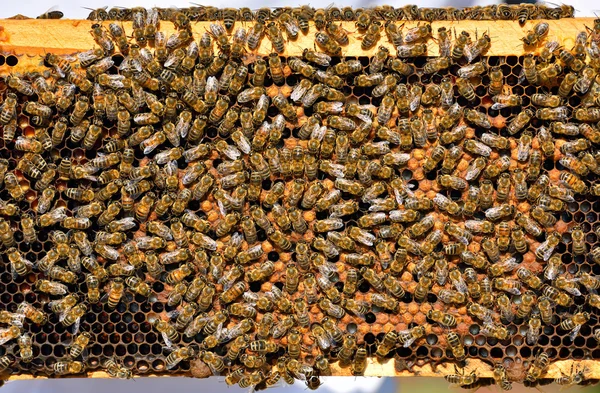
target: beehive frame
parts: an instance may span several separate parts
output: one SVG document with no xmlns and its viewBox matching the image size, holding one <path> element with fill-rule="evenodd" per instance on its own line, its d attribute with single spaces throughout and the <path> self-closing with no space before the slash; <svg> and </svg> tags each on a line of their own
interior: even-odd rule
<svg viewBox="0 0 600 393">
<path fill-rule="evenodd" d="M 16 55 L 19 61 L 16 67 L 0 66 L 0 73 L 27 72 L 42 69 L 39 56 L 47 52 L 62 54 L 70 54 L 92 47 L 93 41 L 88 33 L 90 23 L 86 21 L 23 21 L 7 20 L 0 23 L 3 29 L 0 33 L 1 50 L 8 56 L 12 54 Z M 517 42 L 536 21 L 530 21 L 523 27 L 512 21 L 462 21 L 458 22 L 432 22 L 434 31 L 440 26 L 450 26 L 459 30 L 468 30 L 474 35 L 476 31 L 488 31 L 493 43 L 486 56 L 512 56 L 505 60 L 511 68 L 520 64 L 518 57 L 530 51 Z M 451 365 L 442 365 L 436 368 L 429 365 L 419 367 L 418 363 L 412 371 L 401 371 L 396 368 L 393 360 L 381 363 L 372 359 L 365 375 L 446 375 L 453 371 Z M 566 47 L 570 47 L 577 33 L 592 25 L 593 19 L 564 19 L 557 21 L 548 21 L 550 28 L 550 36 Z M 312 47 L 313 38 L 310 34 L 288 44 L 282 56 L 299 56 L 305 47 Z M 371 57 L 375 50 L 363 51 L 360 47 L 358 36 L 353 34 L 350 38 L 350 43 L 344 50 L 344 57 Z M 492 369 L 488 363 L 469 360 L 465 369 L 466 373 L 476 369 L 479 376 L 483 378 L 492 377 Z M 562 373 L 567 374 L 571 365 L 569 361 L 564 360 L 552 363 L 544 378 L 560 377 Z M 587 367 L 586 380 L 600 379 L 600 372 L 591 360 L 576 362 L 577 367 Z M 257 54 L 267 55 L 271 52 L 268 40 L 264 39 Z M 202 34 L 209 23 L 199 22 L 193 26 L 193 31 Z M 338 368 L 334 366 L 332 370 L 334 375 L 346 375 L 349 369 Z M 160 25 L 166 32 L 175 31 L 168 22 L 164 22 Z M 342 22 L 347 31 L 353 31 L 353 22 Z M 430 56 L 437 55 L 435 45 L 430 41 Z M 409 28 L 420 23 L 415 21 L 406 22 L 405 28 Z M 103 376 L 102 372 L 91 371 L 89 376 Z M 387 46 L 387 41 L 384 37 L 380 43 Z M 46 32 L 41 35 L 34 34 L 43 30 Z M 518 75 L 508 73 L 515 79 Z M 125 30 L 129 27 L 125 21 Z M 56 30 L 56 35 L 51 33 Z"/>
</svg>

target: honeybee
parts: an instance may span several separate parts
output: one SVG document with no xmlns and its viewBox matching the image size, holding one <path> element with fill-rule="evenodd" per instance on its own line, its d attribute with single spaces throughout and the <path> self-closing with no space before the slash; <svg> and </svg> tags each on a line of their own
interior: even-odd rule
<svg viewBox="0 0 600 393">
<path fill-rule="evenodd" d="M 545 352 L 540 352 L 531 364 L 527 372 L 525 379 L 530 382 L 534 382 L 541 378 L 542 375 L 546 373 L 548 367 L 549 361 L 549 355 Z"/>
<path fill-rule="evenodd" d="M 469 122 L 486 129 L 491 129 L 491 124 L 486 114 L 476 110 L 466 109 L 465 112 L 465 119 Z"/>
<path fill-rule="evenodd" d="M 93 337 L 90 333 L 86 332 L 82 332 L 74 338 L 69 350 L 69 354 L 72 358 L 76 358 L 83 354 Z"/>
<path fill-rule="evenodd" d="M 470 374 L 464 374 L 464 370 L 460 374 L 455 364 L 455 370 L 456 374 L 451 374 L 444 377 L 448 382 L 454 385 L 465 386 L 473 385 L 478 381 L 478 377 L 474 369 Z"/>
<path fill-rule="evenodd" d="M 53 366 L 53 370 L 56 375 L 60 375 L 77 374 L 82 373 L 85 369 L 85 365 L 79 361 L 68 360 L 66 361 L 60 361 L 56 362 Z"/>
<path fill-rule="evenodd" d="M 481 55 L 485 54 L 491 45 L 491 39 L 487 33 L 483 33 L 481 37 L 476 39 L 476 41 L 469 45 L 466 45 L 464 49 L 464 54 L 470 64 L 475 58 Z"/>
<path fill-rule="evenodd" d="M 521 39 L 525 45 L 529 46 L 533 46 L 537 44 L 548 34 L 549 28 L 548 23 L 543 22 L 539 22 L 532 29 L 527 32 L 526 36 Z"/>
<path fill-rule="evenodd" d="M 114 359 L 107 359 L 103 364 L 104 367 L 109 375 L 114 378 L 125 379 L 129 379 L 133 378 L 133 374 L 131 370 L 123 366 L 118 364 Z"/>
<path fill-rule="evenodd" d="M 351 370 L 353 375 L 358 376 L 364 374 L 367 366 L 367 352 L 366 348 L 362 347 L 357 347 L 351 366 Z"/>
<path fill-rule="evenodd" d="M 457 202 L 451 200 L 447 197 L 439 193 L 433 198 L 433 203 L 443 210 L 452 215 L 458 215 L 461 211 L 461 209 Z"/>
<path fill-rule="evenodd" d="M 397 56 L 400 58 L 416 57 L 420 57 L 426 55 L 428 50 L 427 44 L 423 43 L 417 43 L 412 45 L 408 44 L 401 45 L 397 47 Z"/>
</svg>

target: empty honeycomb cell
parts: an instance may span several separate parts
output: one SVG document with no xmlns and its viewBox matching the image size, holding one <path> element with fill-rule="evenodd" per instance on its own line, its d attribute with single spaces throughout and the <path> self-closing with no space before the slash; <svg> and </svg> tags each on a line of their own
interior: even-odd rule
<svg viewBox="0 0 600 393">
<path fill-rule="evenodd" d="M 517 347 L 513 345 L 509 345 L 511 346 L 506 347 L 505 351 L 504 349 L 506 355 L 512 357 L 516 356 L 518 352 Z"/>
<path fill-rule="evenodd" d="M 17 65 L 18 63 L 18 59 L 17 57 L 13 55 L 10 55 L 6 57 L 6 65 L 10 66 L 8 67 L 13 67 Z"/>
<path fill-rule="evenodd" d="M 146 344 L 141 344 L 139 347 L 139 354 L 142 355 L 146 355 L 150 354 L 151 350 L 151 349 L 150 345 Z"/>
<path fill-rule="evenodd" d="M 565 347 L 561 348 L 560 349 L 558 353 L 558 357 L 561 359 L 565 359 L 567 358 L 571 355 L 571 351 L 567 348 L 563 348 Z"/>
<path fill-rule="evenodd" d="M 111 357 L 113 356 L 115 352 L 115 348 L 112 346 L 104 346 L 102 351 L 103 355 L 107 357 Z"/>
<path fill-rule="evenodd" d="M 123 356 L 127 354 L 127 351 L 125 346 L 123 345 L 117 345 L 115 348 L 115 352 L 116 356 L 122 357 Z"/>
<path fill-rule="evenodd" d="M 53 346 L 48 344 L 43 344 L 40 349 L 40 353 L 44 356 L 49 356 L 51 355 L 53 350 Z"/>
<path fill-rule="evenodd" d="M 439 359 L 443 357 L 444 355 L 444 353 L 442 349 L 438 347 L 433 347 L 430 351 L 430 356 L 435 359 Z"/>
</svg>

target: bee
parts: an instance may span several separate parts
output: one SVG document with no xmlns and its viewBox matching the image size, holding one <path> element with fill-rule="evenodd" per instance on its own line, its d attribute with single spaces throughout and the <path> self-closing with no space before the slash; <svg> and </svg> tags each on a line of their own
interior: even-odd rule
<svg viewBox="0 0 600 393">
<path fill-rule="evenodd" d="M 447 343 L 450 348 L 453 355 L 458 361 L 462 361 L 466 358 L 465 349 L 461 341 L 462 341 L 458 334 L 454 332 L 450 332 L 446 335 Z"/>
<path fill-rule="evenodd" d="M 561 82 L 559 86 L 558 92 L 558 96 L 564 99 L 568 97 L 576 84 L 580 80 L 575 73 L 567 73 L 564 78 Z"/>
<path fill-rule="evenodd" d="M 371 23 L 367 28 L 363 37 L 362 38 L 361 49 L 365 50 L 369 49 L 375 46 L 379 40 L 381 36 L 381 32 L 382 28 L 381 26 L 381 22 L 375 20 L 371 22 Z"/>
<path fill-rule="evenodd" d="M 93 337 L 90 333 L 86 332 L 82 332 L 74 338 L 69 350 L 69 354 L 72 358 L 76 358 L 83 354 Z"/>
<path fill-rule="evenodd" d="M 184 347 L 182 348 L 178 348 L 174 350 L 169 354 L 165 360 L 167 370 L 168 369 L 172 369 L 178 365 L 181 361 L 186 360 L 195 356 L 197 352 L 193 348 L 189 347 Z"/>
<path fill-rule="evenodd" d="M 450 188 L 456 190 L 465 190 L 468 186 L 468 182 L 461 178 L 456 176 L 448 175 L 445 174 L 438 177 L 437 181 L 440 186 L 446 188 Z"/>
<path fill-rule="evenodd" d="M 452 215 L 456 215 L 461 212 L 461 208 L 456 202 L 451 200 L 445 196 L 439 193 L 433 198 L 433 203 L 441 209 Z"/>
<path fill-rule="evenodd" d="M 534 382 L 541 378 L 542 375 L 546 373 L 548 367 L 549 361 L 549 355 L 545 352 L 540 352 L 534 360 L 530 365 L 526 375 L 525 379 L 530 382 Z"/>
<path fill-rule="evenodd" d="M 555 378 L 554 382 L 558 385 L 565 386 L 571 387 L 570 386 L 582 384 L 585 380 L 585 374 L 586 368 L 579 370 L 575 373 L 573 372 L 574 364 L 571 367 L 570 375 L 566 375 L 561 371 L 561 377 Z"/>
<path fill-rule="evenodd" d="M 86 313 L 87 309 L 87 304 L 78 304 L 69 309 L 64 311 L 59 317 L 59 319 L 64 327 L 69 327 L 67 326 L 75 325 L 74 330 L 72 331 L 76 332 L 79 328 L 80 318 Z"/>
<path fill-rule="evenodd" d="M 492 281 L 494 287 L 499 290 L 502 290 L 515 295 L 520 295 L 521 291 L 520 290 L 521 286 L 520 282 L 511 279 L 499 278 L 494 278 Z"/>
<path fill-rule="evenodd" d="M 274 50 L 281 55 L 285 50 L 285 46 L 282 34 L 275 22 L 270 22 L 266 27 L 265 33 L 271 42 Z M 296 34 L 297 36 L 297 31 Z"/>
<path fill-rule="evenodd" d="M 532 29 L 527 32 L 526 36 L 521 39 L 525 45 L 530 46 L 538 45 L 537 44 L 542 41 L 544 37 L 548 34 L 549 28 L 548 23 L 543 22 L 539 22 Z"/>
<path fill-rule="evenodd" d="M 490 79 L 490 83 L 488 88 L 488 92 L 491 96 L 495 96 L 501 94 L 503 89 L 504 84 L 503 73 L 501 68 L 496 66 L 491 68 L 489 73 Z M 480 63 L 475 63 L 478 64 Z"/>
<path fill-rule="evenodd" d="M 414 293 L 415 300 L 419 301 L 423 301 L 426 297 L 433 284 L 433 279 L 428 275 L 426 274 L 420 277 L 416 287 Z"/>
<path fill-rule="evenodd" d="M 351 371 L 354 376 L 358 376 L 364 374 L 367 366 L 367 352 L 366 348 L 362 347 L 358 347 L 354 355 L 354 358 L 351 365 Z"/>
<path fill-rule="evenodd" d="M 114 51 L 114 43 L 109 37 L 106 31 L 101 24 L 96 23 L 92 25 L 90 32 L 96 43 L 104 50 L 105 54 L 111 55 Z"/>
<path fill-rule="evenodd" d="M 469 101 L 473 102 L 476 98 L 475 91 L 468 79 L 463 78 L 459 78 L 456 80 L 456 84 L 460 95 Z M 471 113 L 473 112 L 468 112 Z M 468 115 L 467 118 L 468 120 Z"/>
<path fill-rule="evenodd" d="M 114 378 L 125 379 L 130 379 L 134 377 L 130 369 L 118 364 L 114 359 L 107 359 L 103 364 L 103 366 L 106 370 L 109 375 Z"/>
<path fill-rule="evenodd" d="M 293 40 L 297 39 L 300 28 L 297 20 L 290 12 L 284 12 L 277 16 L 279 24 L 282 28 L 286 31 L 288 38 Z"/>
<path fill-rule="evenodd" d="M 437 310 L 430 310 L 427 314 L 427 318 L 438 323 L 439 324 L 446 327 L 452 327 L 456 326 L 457 322 L 456 318 L 450 314 Z"/>
<path fill-rule="evenodd" d="M 223 53 L 230 53 L 231 45 L 227 36 L 227 32 L 224 26 L 218 23 L 211 23 L 209 28 L 211 29 L 209 33 L 215 41 Z"/>
<path fill-rule="evenodd" d="M 59 361 L 53 364 L 53 370 L 56 375 L 60 375 L 77 374 L 84 372 L 85 366 L 83 362 L 70 360 L 64 361 Z"/>
<path fill-rule="evenodd" d="M 460 35 L 456 36 L 456 29 L 454 32 L 455 37 L 455 41 L 454 46 L 451 53 L 453 60 L 458 60 L 464 56 L 466 47 L 471 45 L 471 41 L 470 34 L 465 31 L 461 31 Z"/>
<path fill-rule="evenodd" d="M 315 41 L 317 45 L 328 55 L 335 56 L 339 55 L 341 52 L 341 48 L 337 42 L 331 37 L 327 33 L 319 31 L 315 35 Z"/>
<path fill-rule="evenodd" d="M 123 279 L 116 277 L 110 284 L 108 292 L 108 308 L 112 309 L 116 308 L 122 297 L 125 289 Z"/>
<path fill-rule="evenodd" d="M 13 93 L 7 93 L 4 103 L 0 107 L 0 124 L 6 126 L 12 119 L 16 117 L 17 113 L 16 109 L 17 105 L 17 96 Z M 13 139 L 4 137 L 6 138 L 3 139 Z"/>
<path fill-rule="evenodd" d="M 491 124 L 486 114 L 475 110 L 467 109 L 465 114 L 466 116 L 465 117 L 468 122 L 487 129 L 491 128 Z"/>
<path fill-rule="evenodd" d="M 266 379 L 262 371 L 256 371 L 244 377 L 237 383 L 240 388 L 246 388 L 255 386 L 259 384 Z M 211 352 L 206 352 L 205 358 L 213 359 L 217 359 L 215 354 L 214 356 Z M 216 365 L 221 366 L 222 361 Z M 224 368 L 224 362 L 223 365 Z M 293 382 L 293 377 L 292 380 Z"/>
<path fill-rule="evenodd" d="M 17 343 L 19 347 L 19 355 L 24 363 L 30 363 L 33 359 L 33 352 L 32 339 L 28 332 L 20 335 L 17 339 Z"/>
</svg>

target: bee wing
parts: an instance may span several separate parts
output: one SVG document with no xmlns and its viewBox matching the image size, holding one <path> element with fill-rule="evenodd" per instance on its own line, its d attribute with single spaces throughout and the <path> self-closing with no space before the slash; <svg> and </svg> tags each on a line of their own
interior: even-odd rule
<svg viewBox="0 0 600 393">
<path fill-rule="evenodd" d="M 51 308 L 53 307 L 63 300 L 64 299 L 56 299 L 58 300 L 53 300 L 48 303 L 49 307 Z"/>
<path fill-rule="evenodd" d="M 25 316 L 24 314 L 16 313 L 12 316 L 10 324 L 22 328 L 23 326 L 23 322 L 25 318 Z"/>
<path fill-rule="evenodd" d="M 234 329 L 233 328 L 230 330 L 223 327 L 223 323 L 222 323 L 217 326 L 217 327 L 215 334 L 219 342 L 225 342 L 231 340 L 234 333 Z"/>
<path fill-rule="evenodd" d="M 162 332 L 161 335 L 165 343 L 165 344 L 168 348 L 172 348 L 173 346 L 173 345 L 167 334 L 164 332 Z"/>
<path fill-rule="evenodd" d="M 500 213 L 502 208 L 500 207 L 493 207 L 486 210 L 485 213 L 486 218 L 490 219 L 494 219 L 497 214 Z"/>
<path fill-rule="evenodd" d="M 458 291 L 461 293 L 465 294 L 468 292 L 468 288 L 466 284 L 466 283 L 462 277 L 458 278 L 460 279 L 453 280 L 453 284 L 457 290 Z"/>
<path fill-rule="evenodd" d="M 62 295 L 66 294 L 68 291 L 68 289 L 65 284 L 54 282 L 51 284 L 51 288 L 53 292 L 53 294 Z"/>
<path fill-rule="evenodd" d="M 416 341 L 416 337 L 413 337 L 415 336 L 411 334 L 411 330 L 410 329 L 406 329 L 408 330 L 405 330 L 398 332 L 398 336 L 403 335 L 407 335 L 409 338 L 405 341 L 404 342 L 403 346 L 404 348 L 408 348 L 410 346 Z"/>
<path fill-rule="evenodd" d="M 582 326 L 582 325 L 577 324 L 574 329 L 570 332 L 569 337 L 570 337 L 572 341 L 576 338 Z"/>
<path fill-rule="evenodd" d="M 298 36 L 299 28 L 295 23 L 291 21 L 288 21 L 283 23 L 286 30 L 288 34 L 291 38 L 295 38 Z"/>
<path fill-rule="evenodd" d="M 355 117 L 356 117 L 366 123 L 371 123 L 372 121 L 371 117 L 370 117 L 367 115 L 359 112 Z"/>
<path fill-rule="evenodd" d="M 73 335 L 76 335 L 79 331 L 81 318 L 77 318 L 73 325 L 72 332 Z"/>
<path fill-rule="evenodd" d="M 482 327 L 481 332 L 484 336 L 488 336 L 492 335 L 493 324 L 490 318 L 490 321 L 488 322 L 484 322 L 483 329 Z"/>
<path fill-rule="evenodd" d="M 173 310 L 165 314 L 171 319 L 175 319 L 181 314 L 181 310 Z"/>
<path fill-rule="evenodd" d="M 519 266 L 519 263 L 517 263 L 515 258 L 513 257 L 511 257 L 499 262 L 500 265 L 504 267 L 507 271 L 511 271 L 515 269 Z"/>
<path fill-rule="evenodd" d="M 550 247 L 546 249 L 542 256 L 542 258 L 544 261 L 548 261 L 552 255 L 554 250 L 554 247 Z M 581 295 L 576 295 L 579 296 Z"/>
<path fill-rule="evenodd" d="M 507 291 L 507 292 L 512 294 L 515 295 L 521 295 L 521 291 L 517 288 L 510 288 L 505 290 Z"/>
<path fill-rule="evenodd" d="M 209 27 L 210 31 L 213 36 L 217 36 L 221 35 L 225 33 L 224 27 L 222 25 L 215 23 L 211 23 Z"/>
<path fill-rule="evenodd" d="M 9 329 L 0 329 L 0 345 L 2 345 L 11 340 L 12 338 L 12 336 L 8 334 L 6 334 L 8 330 Z"/>
<path fill-rule="evenodd" d="M 327 126 L 318 126 L 318 125 L 312 130 L 310 138 L 313 139 L 318 139 L 319 141 L 322 140 L 327 130 Z"/>
<path fill-rule="evenodd" d="M 494 103 L 491 107 L 491 109 L 495 110 L 499 110 L 508 107 L 509 105 L 502 103 Z"/>
<path fill-rule="evenodd" d="M 571 288 L 565 288 L 564 290 L 574 296 L 582 296 L 582 295 L 579 289 L 575 287 Z"/>
<path fill-rule="evenodd" d="M 218 80 L 215 76 L 211 76 L 207 78 L 206 85 L 206 92 L 214 92 L 218 91 Z"/>
<path fill-rule="evenodd" d="M 414 112 L 415 111 L 419 108 L 421 100 L 421 95 L 414 95 L 411 97 L 410 104 L 410 110 Z"/>
<path fill-rule="evenodd" d="M 412 336 L 409 339 L 404 342 L 403 347 L 406 348 L 410 347 L 416 340 L 416 337 Z"/>
<path fill-rule="evenodd" d="M 299 101 L 309 89 L 307 86 L 303 86 L 302 84 L 298 84 L 293 90 L 290 96 L 291 99 L 295 102 Z"/>
<path fill-rule="evenodd" d="M 184 335 L 187 337 L 192 337 L 196 335 L 199 331 L 198 323 L 194 322 L 196 321 L 194 320 L 187 326 L 184 332 Z"/>
<path fill-rule="evenodd" d="M 332 172 L 331 172 L 335 177 L 340 178 L 344 178 L 345 174 L 344 170 L 345 168 L 345 166 L 340 164 L 332 164 Z"/>
<path fill-rule="evenodd" d="M 343 111 L 343 107 L 344 103 L 342 102 L 334 102 L 330 103 L 330 111 L 333 113 L 339 114 L 340 113 Z"/>
<path fill-rule="evenodd" d="M 327 277 L 338 271 L 336 265 L 330 262 L 326 262 L 326 263 L 318 267 L 319 272 L 323 275 Z"/>
<path fill-rule="evenodd" d="M 315 62 L 320 65 L 323 66 L 328 66 L 330 65 L 331 57 L 323 53 L 317 52 L 315 52 Z"/>
</svg>

